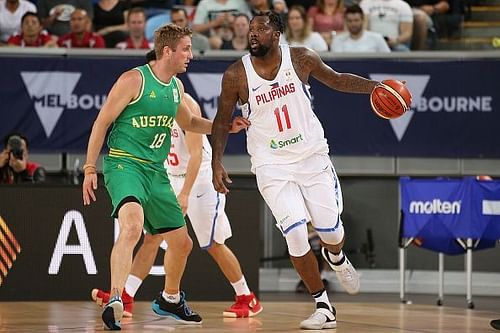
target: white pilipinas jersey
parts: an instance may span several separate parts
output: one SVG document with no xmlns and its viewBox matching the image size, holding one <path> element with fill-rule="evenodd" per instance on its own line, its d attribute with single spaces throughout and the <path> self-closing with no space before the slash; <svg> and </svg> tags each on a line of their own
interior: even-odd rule
<svg viewBox="0 0 500 333">
<path fill-rule="evenodd" d="M 284 164 L 293 163 L 305 159 L 314 154 L 328 154 L 329 150 L 322 126 L 312 109 L 311 98 L 309 91 L 310 87 L 302 82 L 294 70 L 290 54 L 290 49 L 288 45 L 280 45 L 282 57 L 281 66 L 275 78 L 270 81 L 261 77 L 255 72 L 249 54 L 242 57 L 247 79 L 249 91 L 248 105 L 243 107 L 243 115 L 247 117 L 251 123 L 247 130 L 247 149 L 251 157 L 253 173 L 258 166 L 269 164 Z"/>
<path fill-rule="evenodd" d="M 175 121 L 171 130 L 171 147 L 167 158 L 164 163 L 164 166 L 167 170 L 169 174 L 174 175 L 182 176 L 186 174 L 187 167 L 190 156 L 186 142 L 184 130 L 183 131 Z M 211 167 L 211 161 L 212 149 L 206 135 L 203 135 L 202 162 L 201 161 L 200 172 Z"/>
</svg>

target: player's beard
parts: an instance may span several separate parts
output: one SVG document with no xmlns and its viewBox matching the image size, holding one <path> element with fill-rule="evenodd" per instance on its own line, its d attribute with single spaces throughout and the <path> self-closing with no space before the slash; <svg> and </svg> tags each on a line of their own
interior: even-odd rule
<svg viewBox="0 0 500 333">
<path fill-rule="evenodd" d="M 270 46 L 268 46 L 260 44 L 258 48 L 256 49 L 254 49 L 250 48 L 250 54 L 253 56 L 257 57 L 261 57 L 266 56 L 270 49 Z"/>
</svg>

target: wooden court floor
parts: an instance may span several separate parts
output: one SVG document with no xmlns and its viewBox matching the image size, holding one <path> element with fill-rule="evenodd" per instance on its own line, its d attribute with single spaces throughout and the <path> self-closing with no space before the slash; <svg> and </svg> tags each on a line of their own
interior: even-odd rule
<svg viewBox="0 0 500 333">
<path fill-rule="evenodd" d="M 489 325 L 489 320 L 497 317 L 498 312 L 479 310 L 469 310 L 465 308 L 417 304 L 406 305 L 395 302 L 391 303 L 361 302 L 338 302 L 336 306 L 338 314 L 337 328 L 332 330 L 324 330 L 321 332 L 355 333 L 370 332 L 384 333 L 403 332 L 448 333 L 465 332 L 470 333 L 495 332 Z M 164 318 L 159 318 L 152 313 L 149 302 L 137 302 L 134 311 L 134 318 L 122 320 L 122 332 L 180 332 L 184 333 L 269 332 L 308 332 L 299 330 L 299 322 L 312 314 L 312 302 L 269 302 L 262 302 L 264 310 L 258 317 L 241 319 L 223 319 L 220 312 L 229 304 L 225 302 L 190 302 L 191 307 L 204 318 L 201 326 L 179 326 Z M 103 331 L 100 319 L 100 310 L 93 302 L 0 302 L 0 332 L 51 332 L 99 332 Z"/>
</svg>

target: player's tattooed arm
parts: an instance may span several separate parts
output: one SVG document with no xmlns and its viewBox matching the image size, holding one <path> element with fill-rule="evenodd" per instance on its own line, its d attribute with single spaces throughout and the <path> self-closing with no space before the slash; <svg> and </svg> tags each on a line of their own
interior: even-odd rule
<svg viewBox="0 0 500 333">
<path fill-rule="evenodd" d="M 232 183 L 222 163 L 222 158 L 225 148 L 230 127 L 229 124 L 237 102 L 240 99 L 239 92 L 242 88 L 242 81 L 244 81 L 243 65 L 241 60 L 229 66 L 229 67 L 224 73 L 222 81 L 221 93 L 218 100 L 218 110 L 212 126 L 212 161 L 213 183 L 215 190 L 221 193 L 228 193 L 227 184 Z"/>
<path fill-rule="evenodd" d="M 357 75 L 349 73 L 339 73 L 323 62 L 319 55 L 315 52 L 306 48 L 298 48 L 295 52 L 294 66 L 296 70 L 298 69 L 300 78 L 306 83 L 308 76 L 312 76 L 324 84 L 332 89 L 352 93 L 362 93 L 369 94 L 378 82 L 376 81 L 370 80 Z"/>
<path fill-rule="evenodd" d="M 218 100 L 218 109 L 212 127 L 212 137 L 213 159 L 221 161 L 223 153 L 227 141 L 227 137 L 230 127 L 231 120 L 233 112 L 239 97 L 239 87 L 244 76 L 242 77 L 238 66 L 242 66 L 241 60 L 229 66 L 227 70 L 224 73 L 222 80 L 220 96 Z"/>
</svg>

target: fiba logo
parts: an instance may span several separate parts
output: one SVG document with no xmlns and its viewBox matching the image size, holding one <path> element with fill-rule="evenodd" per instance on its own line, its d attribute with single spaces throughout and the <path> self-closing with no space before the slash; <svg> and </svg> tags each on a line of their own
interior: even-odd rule
<svg viewBox="0 0 500 333">
<path fill-rule="evenodd" d="M 398 141 L 401 141 L 412 119 L 416 113 L 429 113 L 433 114 L 445 112 L 448 113 L 476 113 L 491 112 L 493 99 L 492 96 L 460 96 L 456 95 L 446 96 L 439 96 L 433 95 L 431 91 L 426 90 L 431 77 L 430 75 L 412 75 L 386 74 L 369 74 L 370 78 L 374 80 L 381 81 L 390 77 L 401 81 L 405 81 L 413 96 L 413 100 L 411 110 L 407 111 L 404 115 L 398 118 L 390 120 L 391 126 L 396 136 Z"/>
<path fill-rule="evenodd" d="M 1 287 L 9 271 L 12 267 L 17 258 L 17 255 L 21 252 L 21 248 L 18 242 L 4 220 L 0 217 L 0 256 L 2 260 L 0 260 L 0 285 Z"/>
<path fill-rule="evenodd" d="M 77 95 L 73 94 L 74 89 L 79 81 L 82 73 L 74 72 L 21 72 L 21 76 L 24 84 L 34 104 L 35 110 L 41 122 L 47 137 L 50 137 L 56 125 L 64 110 L 69 109 L 80 109 L 84 110 L 95 109 L 99 110 L 104 102 L 106 97 L 105 95 L 95 95 L 85 94 Z"/>
</svg>

